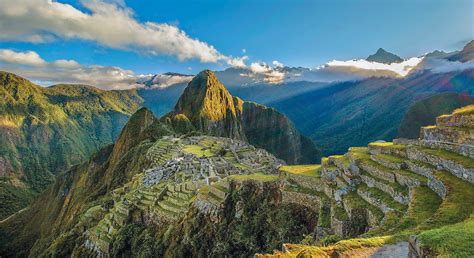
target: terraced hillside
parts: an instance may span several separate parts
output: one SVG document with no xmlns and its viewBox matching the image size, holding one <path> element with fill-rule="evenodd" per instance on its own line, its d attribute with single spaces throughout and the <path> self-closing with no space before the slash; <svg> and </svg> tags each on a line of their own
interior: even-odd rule
<svg viewBox="0 0 474 258">
<path fill-rule="evenodd" d="M 85 163 L 75 167 L 60 177 L 32 206 L 0 222 L 0 256 L 36 256 L 190 257 L 252 256 L 257 253 L 268 253 L 260 256 L 366 256 L 372 254 L 406 256 L 444 255 L 455 257 L 473 256 L 474 200 L 474 158 L 473 147 L 474 105 L 437 119 L 437 125 L 423 128 L 419 141 L 398 139 L 393 142 L 375 142 L 366 147 L 353 147 L 344 155 L 323 158 L 321 165 L 287 165 L 264 150 L 256 148 L 242 141 L 223 137 L 176 135 L 144 108 L 134 114 L 121 133 L 115 145 L 102 150 Z"/>
<path fill-rule="evenodd" d="M 474 175 L 474 105 L 457 110 L 452 114 L 438 117 L 435 126 L 422 127 L 420 139 L 416 140 L 397 139 L 392 142 L 374 142 L 365 147 L 350 148 L 345 155 L 323 158 L 320 171 L 312 174 L 302 173 L 295 173 L 295 169 L 286 168 L 288 188 L 298 192 L 305 199 L 315 198 L 320 211 L 317 230 L 301 244 L 283 244 L 283 250 L 267 256 L 295 256 L 299 255 L 332 256 L 336 255 L 349 256 L 387 255 L 421 257 L 430 256 L 469 257 L 474 256 Z"/>
</svg>

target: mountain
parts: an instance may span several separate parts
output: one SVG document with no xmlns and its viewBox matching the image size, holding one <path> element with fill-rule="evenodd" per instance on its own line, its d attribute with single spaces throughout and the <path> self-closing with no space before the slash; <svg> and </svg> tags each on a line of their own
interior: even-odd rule
<svg viewBox="0 0 474 258">
<path fill-rule="evenodd" d="M 366 58 L 367 61 L 374 62 L 382 63 L 387 64 L 395 63 L 399 63 L 403 61 L 403 59 L 396 55 L 392 53 L 388 52 L 382 48 L 379 48 L 376 53 L 371 55 Z"/>
<path fill-rule="evenodd" d="M 419 137 L 420 128 L 429 125 L 435 124 L 436 120 L 436 117 L 450 113 L 456 109 L 470 104 L 474 104 L 474 96 L 467 95 L 462 93 L 461 94 L 455 93 L 440 93 L 414 103 L 405 114 L 398 130 L 398 137 L 403 138 L 415 139 Z"/>
<path fill-rule="evenodd" d="M 114 141 L 128 118 L 139 106 L 142 100 L 135 90 L 127 91 L 106 91 L 83 85 L 57 85 L 45 88 L 36 85 L 23 78 L 7 72 L 0 72 L 0 178 L 0 198 L 3 204 L 0 210 L 0 218 L 4 218 L 8 215 L 26 206 L 33 196 L 42 191 L 53 181 L 57 172 L 68 168 L 87 159 L 91 154 Z"/>
<path fill-rule="evenodd" d="M 185 133 L 196 131 L 209 135 L 225 137 L 246 141 L 253 145 L 264 149 L 291 164 L 315 162 L 319 158 L 319 154 L 311 141 L 300 134 L 286 117 L 275 110 L 252 102 L 246 102 L 237 97 L 233 97 L 212 71 L 206 70 L 198 74 L 188 85 L 179 99 L 173 111 L 161 119 L 172 125 L 175 131 Z"/>
<path fill-rule="evenodd" d="M 329 86 L 268 104 L 288 117 L 304 135 L 308 135 L 326 155 L 339 153 L 343 153 L 351 146 L 362 146 L 377 140 L 390 140 L 396 137 L 399 125 L 408 109 L 413 103 L 438 93 L 449 92 L 465 93 L 471 96 L 474 92 L 474 69 L 444 73 L 432 73 L 428 71 L 414 73 L 404 78 L 370 78 L 358 81 L 352 81 L 333 84 Z"/>
<path fill-rule="evenodd" d="M 465 62 L 472 61 L 474 60 L 474 40 L 471 40 L 462 50 L 454 54 L 447 58 L 448 60 L 453 61 Z"/>
<path fill-rule="evenodd" d="M 472 257 L 472 237 L 474 206 L 474 155 L 471 137 L 474 106 L 469 106 L 437 119 L 437 125 L 423 128 L 420 140 L 370 143 L 368 147 L 351 148 L 347 154 L 323 158 L 321 165 L 282 166 L 280 161 L 267 152 L 235 139 L 207 136 L 178 135 L 165 123 L 159 121 L 145 108 L 136 112 L 125 126 L 115 144 L 101 149 L 87 161 L 59 175 L 55 183 L 44 192 L 30 207 L 0 222 L 0 256 L 121 257 L 245 257 L 274 252 L 265 256 L 367 256 L 376 252 L 382 256 L 405 255 L 419 256 L 434 255 L 461 257 Z M 273 251 L 282 247 L 283 251 Z"/>
</svg>

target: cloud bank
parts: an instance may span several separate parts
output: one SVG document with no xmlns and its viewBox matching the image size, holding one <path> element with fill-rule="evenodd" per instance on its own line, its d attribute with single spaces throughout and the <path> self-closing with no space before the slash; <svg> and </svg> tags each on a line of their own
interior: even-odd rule
<svg viewBox="0 0 474 258">
<path fill-rule="evenodd" d="M 30 78 L 43 85 L 58 83 L 73 83 L 93 85 L 103 89 L 126 89 L 138 87 L 137 81 L 150 79 L 152 75 L 136 75 L 133 71 L 111 66 L 106 66 L 94 65 L 88 66 L 82 65 L 73 60 L 66 60 L 62 59 L 48 62 L 43 59 L 34 51 L 18 52 L 7 49 L 0 49 L 0 70 L 5 70 L 25 77 Z"/>
<path fill-rule="evenodd" d="M 133 17 L 133 11 L 122 4 L 97 0 L 86 0 L 80 1 L 89 12 L 84 12 L 70 5 L 49 0 L 1 0 L 0 5 L 0 41 L 18 41 L 40 43 L 52 41 L 58 38 L 67 39 L 78 39 L 91 41 L 112 48 L 139 52 L 152 55 L 169 55 L 174 56 L 181 60 L 196 59 L 205 63 L 213 63 L 222 61 L 228 64 L 239 63 L 239 59 L 223 55 L 212 46 L 202 41 L 192 38 L 175 26 L 163 23 L 145 22 L 140 22 Z"/>
</svg>

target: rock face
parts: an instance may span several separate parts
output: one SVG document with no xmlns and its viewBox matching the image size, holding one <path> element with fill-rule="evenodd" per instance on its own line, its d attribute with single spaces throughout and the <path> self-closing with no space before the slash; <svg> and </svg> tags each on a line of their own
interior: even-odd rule
<svg viewBox="0 0 474 258">
<path fill-rule="evenodd" d="M 204 134 L 216 136 L 229 137 L 235 139 L 247 141 L 251 144 L 265 149 L 290 164 L 315 162 L 320 156 L 319 152 L 311 141 L 299 133 L 289 119 L 274 109 L 250 102 L 244 102 L 239 98 L 233 97 L 217 79 L 213 72 L 206 70 L 199 73 L 189 84 L 179 99 L 173 111 L 160 119 L 172 125 L 175 131 L 182 133 L 188 133 L 194 130 Z"/>
</svg>

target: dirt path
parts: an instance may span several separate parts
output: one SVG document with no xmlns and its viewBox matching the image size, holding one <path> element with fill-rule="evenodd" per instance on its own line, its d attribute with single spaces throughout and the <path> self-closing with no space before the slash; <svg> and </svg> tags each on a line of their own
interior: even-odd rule
<svg viewBox="0 0 474 258">
<path fill-rule="evenodd" d="M 339 257 L 343 258 L 356 257 L 361 257 L 384 258 L 404 258 L 408 257 L 408 253 L 409 251 L 408 246 L 408 242 L 400 242 L 395 244 L 389 245 L 385 245 L 380 247 L 366 248 L 353 250 L 346 252 L 342 253 Z"/>
</svg>

